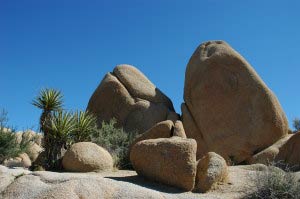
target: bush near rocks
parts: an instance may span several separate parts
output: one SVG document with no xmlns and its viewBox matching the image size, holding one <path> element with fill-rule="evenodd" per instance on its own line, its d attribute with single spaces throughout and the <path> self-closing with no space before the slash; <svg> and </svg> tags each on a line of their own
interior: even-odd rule
<svg viewBox="0 0 300 199">
<path fill-rule="evenodd" d="M 109 123 L 107 123 L 103 121 L 101 127 L 101 128 L 94 132 L 91 136 L 91 141 L 95 143 L 109 151 L 112 155 L 114 160 L 114 166 L 120 169 L 132 169 L 132 167 L 129 158 L 129 147 L 134 140 L 136 138 L 137 134 L 136 132 L 125 132 L 123 128 L 120 128 L 116 127 L 116 121 L 115 119 L 111 119 Z"/>
<path fill-rule="evenodd" d="M 250 178 L 254 180 L 255 184 L 254 191 L 250 194 L 244 197 L 246 199 L 300 199 L 300 183 L 299 181 L 292 172 L 285 172 L 279 168 L 272 166 L 268 166 L 264 171 L 258 171 L 255 176 L 250 176 Z"/>
<path fill-rule="evenodd" d="M 79 172 L 104 171 L 107 170 L 112 170 L 113 166 L 113 160 L 111 156 L 106 150 L 99 146 L 93 143 L 89 142 L 80 142 L 72 145 L 70 149 L 69 148 L 63 157 L 62 162 L 62 164 L 64 169 L 68 171 Z"/>
</svg>

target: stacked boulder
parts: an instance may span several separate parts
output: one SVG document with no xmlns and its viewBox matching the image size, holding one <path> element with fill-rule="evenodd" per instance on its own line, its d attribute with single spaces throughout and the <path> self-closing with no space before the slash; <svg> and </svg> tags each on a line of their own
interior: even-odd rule
<svg viewBox="0 0 300 199">
<path fill-rule="evenodd" d="M 226 182 L 228 177 L 228 164 L 263 163 L 267 164 L 267 161 L 281 160 L 293 165 L 300 165 L 300 158 L 295 152 L 298 148 L 299 138 L 298 134 L 292 136 L 288 134 L 288 122 L 281 106 L 275 95 L 266 85 L 247 61 L 224 41 L 211 41 L 201 44 L 195 51 L 190 59 L 186 69 L 184 91 L 184 102 L 181 107 L 182 113 L 181 117 L 175 112 L 171 100 L 158 89 L 137 69 L 129 65 L 119 65 L 112 72 L 107 74 L 93 94 L 89 102 L 87 109 L 96 115 L 99 124 L 112 118 L 116 118 L 118 125 L 124 127 L 125 131 L 137 131 L 140 135 L 132 144 L 130 148 L 130 159 L 137 173 L 149 179 L 181 188 L 188 191 L 192 190 L 205 192 L 213 188 L 219 183 Z"/>
<path fill-rule="evenodd" d="M 97 116 L 98 124 L 101 125 L 102 121 L 108 122 L 110 119 L 115 118 L 118 126 L 122 127 L 127 131 L 135 131 L 139 133 L 143 133 L 159 122 L 169 119 L 173 120 L 177 120 L 178 116 L 175 112 L 171 100 L 156 87 L 146 76 L 133 66 L 127 65 L 117 65 L 111 73 L 107 73 L 91 97 L 87 106 L 87 110 Z"/>
</svg>

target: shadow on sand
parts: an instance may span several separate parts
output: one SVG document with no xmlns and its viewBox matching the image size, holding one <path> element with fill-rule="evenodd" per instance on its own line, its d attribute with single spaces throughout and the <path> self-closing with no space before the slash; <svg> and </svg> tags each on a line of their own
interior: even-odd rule
<svg viewBox="0 0 300 199">
<path fill-rule="evenodd" d="M 112 179 L 118 181 L 128 182 L 134 184 L 150 189 L 155 190 L 161 192 L 173 194 L 184 193 L 185 191 L 172 187 L 168 186 L 158 183 L 152 182 L 144 178 L 137 175 L 133 175 L 135 176 L 116 177 L 104 177 L 107 178 Z"/>
</svg>

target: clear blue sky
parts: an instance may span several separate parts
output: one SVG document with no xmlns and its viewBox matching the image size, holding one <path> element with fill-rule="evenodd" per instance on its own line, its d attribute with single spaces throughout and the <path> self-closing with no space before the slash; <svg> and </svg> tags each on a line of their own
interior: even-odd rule
<svg viewBox="0 0 300 199">
<path fill-rule="evenodd" d="M 176 110 L 180 112 L 180 105 L 183 100 L 184 75 L 187 62 L 197 46 L 201 43 L 208 40 L 225 40 L 248 60 L 266 83 L 275 93 L 279 99 L 290 121 L 295 117 L 300 117 L 300 97 L 299 86 L 300 64 L 300 1 L 251 0 L 247 1 L 235 0 L 230 1 L 216 0 L 191 1 L 177 0 L 127 0 L 111 1 L 91 0 L 87 1 L 67 0 L 0 0 L 0 68 L 1 80 L 0 89 L 1 93 L 0 106 L 9 112 L 9 123 L 18 129 L 37 128 L 39 116 L 41 112 L 29 103 L 42 87 L 52 87 L 61 90 L 65 96 L 65 104 L 67 109 L 85 109 L 90 97 L 106 72 L 111 71 L 115 65 L 123 63 L 131 64 L 139 68 L 146 76 L 172 99 Z"/>
</svg>

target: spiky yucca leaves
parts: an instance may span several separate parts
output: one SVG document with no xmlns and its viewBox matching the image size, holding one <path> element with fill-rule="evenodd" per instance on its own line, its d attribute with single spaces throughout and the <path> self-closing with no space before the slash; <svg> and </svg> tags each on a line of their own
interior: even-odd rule
<svg viewBox="0 0 300 199">
<path fill-rule="evenodd" d="M 51 120 L 52 114 L 54 111 L 58 111 L 62 109 L 63 103 L 63 96 L 60 91 L 53 89 L 45 88 L 47 89 L 42 89 L 32 102 L 32 105 L 36 106 L 38 108 L 42 109 L 43 111 L 40 117 L 40 131 L 44 134 L 43 145 L 45 152 L 44 151 L 45 156 L 43 159 L 47 160 L 46 161 L 43 166 L 46 168 L 49 166 L 48 161 L 48 160 L 52 158 L 50 156 L 52 152 L 51 151 L 53 141 L 48 137 L 50 133 L 48 128 L 49 124 L 45 124 Z"/>
<path fill-rule="evenodd" d="M 96 130 L 97 132 L 97 121 L 96 117 L 92 114 L 86 111 L 77 111 L 76 113 L 75 111 L 74 118 L 76 127 L 74 132 L 73 135 L 73 139 L 75 143 L 77 142 L 90 141 L 91 139 L 91 134 L 93 134 Z"/>
<path fill-rule="evenodd" d="M 74 132 L 76 128 L 76 123 L 72 114 L 68 112 L 62 111 L 56 111 L 58 112 L 54 112 L 52 116 L 49 120 L 49 122 L 46 122 L 47 126 L 47 129 L 49 129 L 48 140 L 49 144 L 51 144 L 51 146 L 47 155 L 48 157 L 47 161 L 47 165 L 48 169 L 53 170 L 61 169 L 61 159 L 65 150 L 66 150 L 71 143 L 71 136 Z"/>
<path fill-rule="evenodd" d="M 63 101 L 63 96 L 60 91 L 53 89 L 49 88 L 51 89 L 45 88 L 47 89 L 42 89 L 36 97 L 32 102 L 32 105 L 36 106 L 38 108 L 42 109 L 43 111 L 40 118 L 40 128 L 43 133 L 45 131 L 44 126 L 45 128 L 45 122 L 50 115 L 52 111 L 58 111 L 62 109 Z"/>
</svg>

